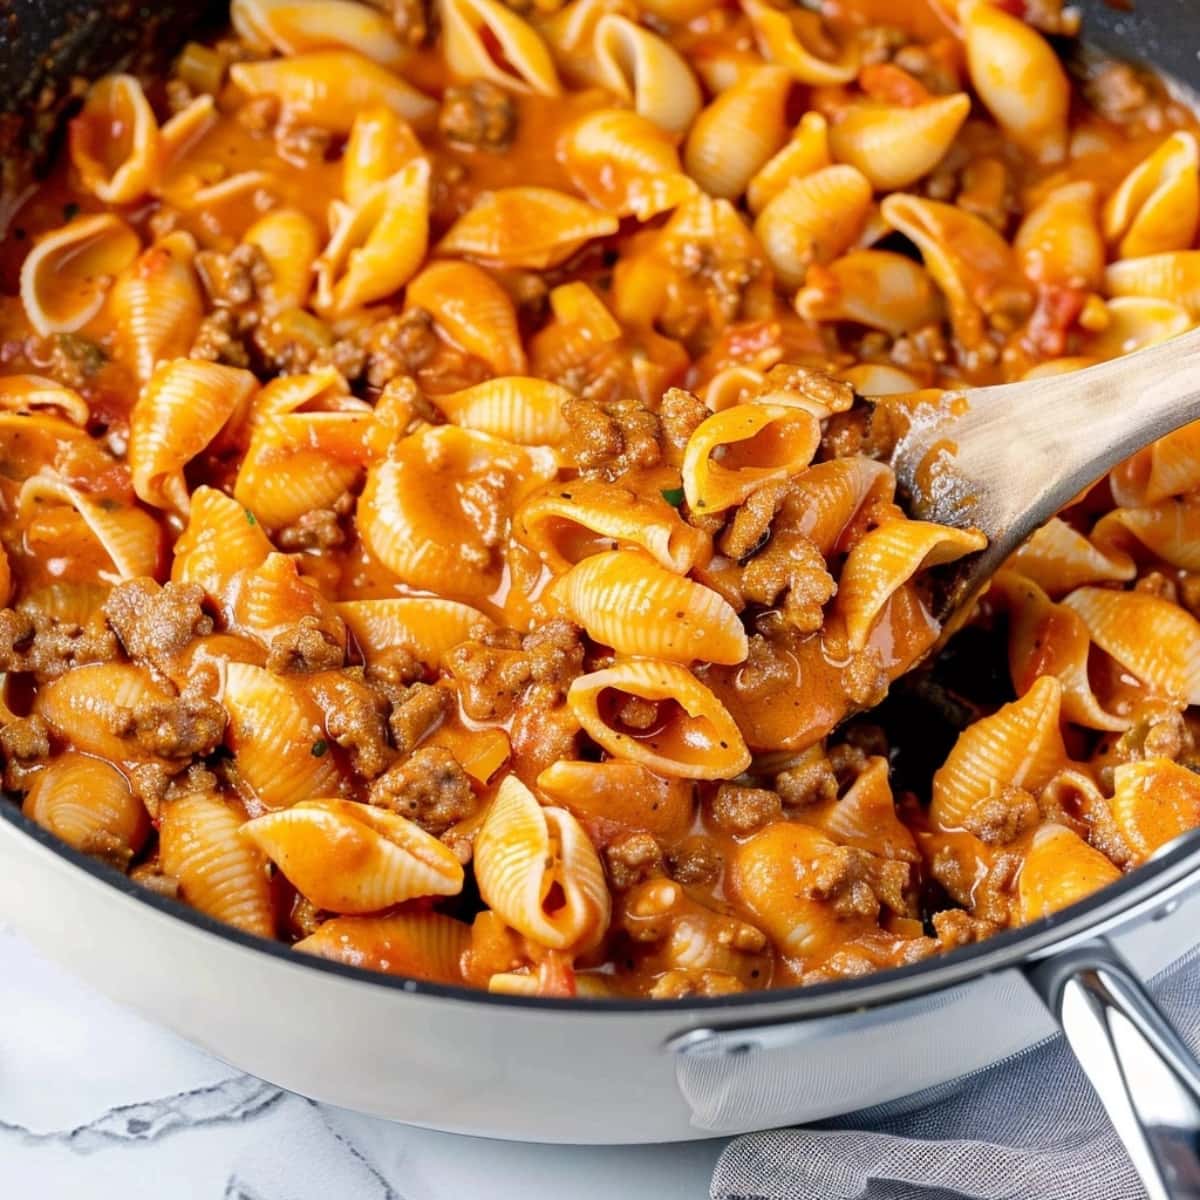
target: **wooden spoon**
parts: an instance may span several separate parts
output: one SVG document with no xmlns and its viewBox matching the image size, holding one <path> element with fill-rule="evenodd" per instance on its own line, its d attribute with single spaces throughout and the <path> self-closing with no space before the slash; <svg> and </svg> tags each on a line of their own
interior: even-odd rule
<svg viewBox="0 0 1200 1200">
<path fill-rule="evenodd" d="M 935 403 L 919 405 L 902 414 L 906 427 L 891 456 L 905 510 L 914 518 L 981 530 L 989 538 L 989 547 L 944 569 L 934 601 L 936 615 L 949 633 L 996 570 L 1033 532 L 1125 458 L 1163 435 L 1200 418 L 1200 328 L 1158 345 L 1077 372 L 944 395 Z"/>
</svg>

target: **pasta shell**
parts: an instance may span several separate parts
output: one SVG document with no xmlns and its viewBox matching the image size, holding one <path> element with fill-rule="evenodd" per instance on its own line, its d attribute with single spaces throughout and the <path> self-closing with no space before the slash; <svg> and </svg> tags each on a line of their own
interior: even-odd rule
<svg viewBox="0 0 1200 1200">
<path fill-rule="evenodd" d="M 676 509 L 665 500 L 603 480 L 571 480 L 569 490 L 553 483 L 534 495 L 519 510 L 515 524 L 515 536 L 537 552 L 554 574 L 561 574 L 591 553 L 623 545 L 641 548 L 663 567 L 684 576 L 696 566 L 706 564 L 712 553 L 710 536 L 683 521 Z"/>
<path fill-rule="evenodd" d="M 80 114 L 69 124 L 69 150 L 71 161 L 85 190 L 106 204 L 128 204 L 147 193 L 155 182 L 159 159 L 159 138 L 157 122 L 138 80 L 130 74 L 106 75 L 90 87 Z"/>
<path fill-rule="evenodd" d="M 877 191 L 891 191 L 908 187 L 931 171 L 942 159 L 954 141 L 970 110 L 970 98 L 964 93 L 956 93 L 910 107 L 871 103 L 860 103 L 847 107 L 829 130 L 829 146 L 834 158 L 858 169 Z"/>
<path fill-rule="evenodd" d="M 526 373 L 527 365 L 513 302 L 508 293 L 487 272 L 467 262 L 447 261 L 430 264 L 413 279 L 406 290 L 406 306 L 422 308 L 431 314 L 439 329 L 459 348 L 488 364 L 496 375 L 518 375 Z"/>
<path fill-rule="evenodd" d="M 857 912 L 840 915 L 820 882 L 824 866 L 841 853 L 835 842 L 811 826 L 782 820 L 771 825 L 734 847 L 727 864 L 727 887 L 732 897 L 743 906 L 785 955 L 802 959 L 819 956 L 877 926 L 877 916 Z"/>
<path fill-rule="evenodd" d="M 637 113 L 672 137 L 682 137 L 703 104 L 699 86 L 688 63 L 668 41 L 619 13 L 601 15 L 595 26 L 591 46 L 595 64 L 596 81 L 622 100 L 632 104 Z"/>
<path fill-rule="evenodd" d="M 919 382 L 906 372 L 888 365 L 863 363 L 839 372 L 841 378 L 852 385 L 858 395 L 868 398 L 890 395 L 899 395 L 919 391 Z"/>
<path fill-rule="evenodd" d="M 410 586 L 467 598 L 489 596 L 500 583 L 501 567 L 488 526 L 507 519 L 525 495 L 558 474 L 552 451 L 541 448 L 519 448 L 487 435 L 450 426 L 425 429 L 399 442 L 387 460 L 370 470 L 358 507 L 357 523 L 362 540 L 386 568 Z"/>
<path fill-rule="evenodd" d="M 814 321 L 850 321 L 884 331 L 896 336 L 936 322 L 941 318 L 941 299 L 927 271 L 907 257 L 887 251 L 861 250 L 850 252 L 822 269 L 809 271 L 795 298 L 795 309 L 802 318 Z"/>
<path fill-rule="evenodd" d="M 158 194 L 171 195 L 175 181 L 172 177 L 175 169 L 200 140 L 210 132 L 216 123 L 217 115 L 214 95 L 201 92 L 184 109 L 174 114 L 159 127 L 159 148 L 160 170 L 155 190 Z"/>
<path fill-rule="evenodd" d="M 803 811 L 803 820 L 815 826 L 839 844 L 860 848 L 884 858 L 914 862 L 920 861 L 913 834 L 899 818 L 888 779 L 889 766 L 886 758 L 874 757 L 869 759 L 866 766 L 842 798 Z"/>
<path fill-rule="evenodd" d="M 1110 473 L 1110 486 L 1116 502 L 1124 507 L 1151 504 L 1173 495 L 1181 495 L 1200 486 L 1200 423 L 1192 423 L 1158 440 L 1129 458 Z"/>
<path fill-rule="evenodd" d="M 1009 560 L 1009 565 L 1022 575 L 1032 580 L 1050 595 L 1058 597 L 1083 584 L 1102 582 L 1128 582 L 1136 576 L 1136 567 L 1128 555 L 1093 543 L 1057 516 L 1036 532 Z"/>
<path fill-rule="evenodd" d="M 248 422 L 251 428 L 261 428 L 271 424 L 273 418 L 301 412 L 368 412 L 369 406 L 349 396 L 349 390 L 344 377 L 333 367 L 319 367 L 312 371 L 277 377 L 264 385 L 255 396 L 248 415 Z"/>
<path fill-rule="evenodd" d="M 930 818 L 937 829 L 950 831 L 970 828 L 973 813 L 981 803 L 997 796 L 1007 784 L 1036 794 L 1067 761 L 1059 725 L 1062 688 L 1056 677 L 1040 677 L 1022 697 L 966 728 L 959 736 L 945 763 L 933 776 Z"/>
<path fill-rule="evenodd" d="M 716 696 L 682 665 L 648 660 L 632 660 L 576 678 L 568 691 L 568 704 L 588 736 L 614 758 L 639 763 L 655 772 L 691 779 L 729 779 L 741 773 L 750 765 L 750 754 L 735 722 Z M 618 699 L 622 694 L 657 703 L 661 720 L 648 730 L 626 728 L 620 720 Z"/>
<path fill-rule="evenodd" d="M 130 731 L 132 714 L 172 700 L 175 695 L 169 684 L 159 684 L 142 668 L 123 663 L 104 663 L 79 666 L 39 689 L 33 710 L 42 717 L 55 735 L 75 750 L 117 762 L 150 760 L 157 756 L 138 745 Z"/>
<path fill-rule="evenodd" d="M 306 513 L 333 506 L 359 480 L 367 454 L 365 444 L 377 427 L 369 414 L 349 413 L 303 413 L 279 417 L 262 424 L 253 434 L 237 476 L 233 497 L 269 529 L 276 530 L 300 520 Z"/>
<path fill-rule="evenodd" d="M 780 509 L 775 527 L 778 532 L 799 533 L 813 542 L 825 558 L 847 549 L 847 537 L 864 507 L 875 501 L 890 503 L 895 493 L 895 478 L 890 468 L 882 463 L 862 457 L 853 457 L 816 464 L 795 479 Z"/>
<path fill-rule="evenodd" d="M 189 505 L 188 488 L 184 478 L 184 467 L 213 441 L 223 427 L 247 407 L 258 386 L 255 376 L 247 370 L 199 360 L 177 358 L 162 364 L 143 387 L 131 414 L 129 454 L 134 491 L 145 503 L 187 514 Z"/>
<path fill-rule="evenodd" d="M 40 612 L 54 620 L 67 624 L 84 625 L 100 609 L 110 590 L 106 585 L 94 583 L 74 583 L 63 581 L 57 581 L 41 587 L 30 589 L 23 597 L 20 606 L 21 610 Z"/>
<path fill-rule="evenodd" d="M 611 913 L 611 903 L 602 865 L 590 841 L 576 819 L 564 809 L 540 806 L 531 792 L 512 774 L 503 779 L 474 842 L 474 868 L 482 900 L 509 925 L 535 942 L 550 949 L 583 953 L 595 946 L 606 932 Z"/>
<path fill-rule="evenodd" d="M 817 112 L 807 112 L 793 130 L 790 140 L 762 166 L 749 182 L 746 193 L 747 204 L 751 212 L 757 214 L 794 179 L 804 177 L 831 165 L 832 160 L 829 147 L 828 123 L 823 115 Z"/>
<path fill-rule="evenodd" d="M 31 414 L 43 409 L 58 410 L 60 414 L 73 424 L 80 427 L 86 426 L 90 418 L 90 410 L 86 401 L 76 392 L 49 378 L 32 374 L 22 374 L 0 377 L 0 409 L 14 413 Z"/>
<path fill-rule="evenodd" d="M 352 207 L 358 206 L 374 186 L 388 179 L 411 161 L 424 155 L 424 148 L 410 124 L 387 107 L 364 110 L 356 116 L 342 156 L 343 198 Z"/>
<path fill-rule="evenodd" d="M 110 583 L 141 576 L 155 576 L 159 570 L 162 548 L 161 529 L 152 517 L 131 503 L 108 497 L 93 498 L 56 477 L 47 474 L 30 477 L 22 486 L 17 500 L 19 520 L 28 523 L 42 506 L 67 505 L 75 510 L 88 532 L 112 563 L 112 569 L 99 571 L 99 580 Z"/>
<path fill-rule="evenodd" d="M 1094 587 L 1083 587 L 1072 592 L 1062 601 L 1082 618 L 1094 642 L 1157 696 L 1190 704 L 1200 703 L 1200 623 L 1177 605 L 1152 594 L 1134 591 L 1120 592 Z"/>
<path fill-rule="evenodd" d="M 1056 187 L 1025 217 L 1014 240 L 1014 248 L 1024 274 L 1033 282 L 1093 290 L 1098 289 L 1104 276 L 1106 253 L 1097 218 L 1097 191 L 1094 182 L 1083 180 Z"/>
<path fill-rule="evenodd" d="M 1092 335 L 1084 341 L 1083 348 L 1089 356 L 1102 360 L 1134 352 L 1171 339 L 1193 327 L 1196 322 L 1186 308 L 1169 301 L 1130 296 L 1113 299 L 1106 302 L 1107 323 L 1101 332 Z"/>
<path fill-rule="evenodd" d="M 538 28 L 551 50 L 560 68 L 573 84 L 601 85 L 594 56 L 595 35 L 600 20 L 609 13 L 634 18 L 637 14 L 630 0 L 573 0 L 555 11 L 539 20 Z"/>
<path fill-rule="evenodd" d="M 741 196 L 754 176 L 778 150 L 786 139 L 785 108 L 792 81 L 788 71 L 781 67 L 763 67 L 720 94 L 697 116 L 691 127 L 685 147 L 684 162 L 687 172 L 709 196 L 731 199 Z"/>
<path fill-rule="evenodd" d="M 328 641 L 346 649 L 346 629 L 331 602 L 324 597 L 313 582 L 300 574 L 297 559 L 280 553 L 271 553 L 261 565 L 240 571 L 227 598 L 230 631 L 250 635 L 269 647 L 276 636 L 304 617 L 316 618 L 319 628 Z"/>
<path fill-rule="evenodd" d="M 317 283 L 316 306 L 335 317 L 393 294 L 415 274 L 425 256 L 428 239 L 430 165 L 425 158 L 413 160 L 367 194 L 358 207 L 345 214 L 315 266 Z"/>
<path fill-rule="evenodd" d="M 434 101 L 385 68 L 353 50 L 320 50 L 265 61 L 233 63 L 229 71 L 232 82 L 248 96 L 273 95 L 289 118 L 303 124 L 314 125 L 337 134 L 349 134 L 359 111 L 383 106 L 415 124 L 433 117 L 437 107 Z"/>
<path fill-rule="evenodd" d="M 163 807 L 160 831 L 160 861 L 163 871 L 177 880 L 185 902 L 214 918 L 261 937 L 274 938 L 275 923 L 266 858 L 241 833 L 246 817 L 232 804 L 211 793 L 193 792 L 172 800 Z"/>
<path fill-rule="evenodd" d="M 459 391 L 431 397 L 436 405 L 452 423 L 505 439 L 520 445 L 556 445 L 566 438 L 569 429 L 562 413 L 562 404 L 572 399 L 572 393 L 560 386 L 543 379 L 520 376 L 501 376 Z"/>
<path fill-rule="evenodd" d="M 711 5 L 704 0 L 642 0 L 638 7 L 642 11 L 670 23 L 683 22 L 710 10 Z"/>
<path fill-rule="evenodd" d="M 498 972 L 490 976 L 487 982 L 487 989 L 490 994 L 513 996 L 534 996 L 560 994 L 545 989 L 541 976 L 547 965 L 548 960 L 540 965 L 539 974 L 521 974 L 517 972 Z M 572 972 L 573 995 L 582 998 L 616 998 L 619 994 L 606 977 L 598 973 Z"/>
<path fill-rule="evenodd" d="M 560 264 L 592 239 L 609 236 L 617 231 L 618 219 L 560 191 L 541 187 L 511 187 L 483 193 L 468 211 L 454 223 L 439 245 L 440 253 L 467 256 L 492 266 L 541 270 Z"/>
<path fill-rule="evenodd" d="M 1019 271 L 1013 251 L 999 233 L 980 218 L 957 207 L 903 193 L 895 193 L 882 200 L 881 213 L 887 224 L 907 237 L 920 249 L 926 268 L 946 297 L 954 333 L 962 346 L 979 347 L 985 338 L 984 319 L 995 311 L 998 296 L 1028 289 Z"/>
<path fill-rule="evenodd" d="M 1103 210 L 1104 234 L 1110 244 L 1115 244 L 1120 258 L 1126 259 L 1191 248 L 1200 218 L 1200 148 L 1193 133 L 1178 131 L 1169 136 L 1160 146 L 1129 173 L 1107 201 Z"/>
<path fill-rule="evenodd" d="M 270 271 L 270 282 L 259 287 L 263 315 L 273 318 L 283 312 L 304 307 L 308 303 L 313 269 L 320 249 L 318 231 L 313 221 L 300 210 L 293 208 L 279 208 L 259 219 L 244 234 L 243 243 L 258 247 Z"/>
<path fill-rule="evenodd" d="M 443 666 L 448 652 L 456 646 L 494 627 L 492 621 L 476 609 L 458 602 L 430 597 L 398 598 L 341 602 L 334 606 L 352 633 L 360 651 L 368 663 L 375 662 L 397 650 L 407 650 L 429 669 L 438 670 Z"/>
<path fill-rule="evenodd" d="M 591 287 L 582 281 L 574 281 L 554 287 L 550 293 L 551 318 L 531 339 L 531 360 L 535 374 L 550 378 L 559 378 L 572 369 L 586 364 L 604 349 L 622 338 L 622 330 L 604 303 Z"/>
<path fill-rule="evenodd" d="M 575 188 L 597 207 L 620 216 L 635 215 L 641 222 L 677 206 L 695 192 L 695 183 L 683 174 L 678 155 L 670 136 L 638 113 L 622 109 L 601 109 L 577 120 L 568 128 L 559 140 L 558 156 Z"/>
<path fill-rule="evenodd" d="M 317 931 L 294 944 L 295 950 L 352 966 L 451 985 L 464 983 L 461 961 L 470 944 L 470 927 L 452 918 L 435 913 L 398 913 L 381 917 L 339 917 L 323 922 Z"/>
<path fill-rule="evenodd" d="M 203 484 L 192 493 L 188 522 L 175 544 L 172 565 L 172 580 L 200 585 L 210 598 L 221 603 L 232 578 L 239 570 L 258 567 L 264 561 L 273 548 L 251 512 L 221 491 Z"/>
<path fill-rule="evenodd" d="M 1046 825 L 1035 833 L 1021 869 L 1017 891 L 1018 917 L 1021 923 L 1027 923 L 1061 910 L 1120 878 L 1122 873 L 1106 856 L 1090 846 L 1072 831 L 1060 825 Z"/>
<path fill-rule="evenodd" d="M 766 482 L 793 477 L 807 467 L 820 441 L 820 428 L 815 418 L 803 409 L 771 404 L 742 404 L 707 417 L 688 439 L 681 469 L 685 497 L 691 510 L 704 513 L 719 512 L 740 503 Z"/>
<path fill-rule="evenodd" d="M 1091 639 L 1087 627 L 1073 610 L 1053 603 L 1043 589 L 1025 577 L 1002 571 L 993 582 L 993 594 L 1005 597 L 1009 611 L 1009 668 L 1014 687 L 1019 695 L 1025 694 L 1041 676 L 1054 675 L 1062 686 L 1061 708 L 1065 719 L 1086 728 L 1119 732 L 1130 727 L 1129 718 L 1106 710 L 1093 690 L 1088 670 Z"/>
<path fill-rule="evenodd" d="M 342 914 L 374 913 L 416 897 L 455 895 L 463 889 L 463 867 L 450 849 L 419 826 L 394 813 L 366 805 L 338 799 L 302 800 L 283 811 L 269 813 L 249 821 L 241 831 L 277 866 L 299 892 L 318 908 Z"/>
<path fill-rule="evenodd" d="M 301 801 L 338 792 L 339 772 L 327 750 L 321 714 L 315 703 L 295 684 L 260 667 L 233 661 L 226 667 L 222 701 L 229 714 L 225 743 L 233 753 L 237 779 L 253 797 L 259 811 L 283 809 Z"/>
<path fill-rule="evenodd" d="M 110 212 L 79 218 L 41 238 L 24 260 L 20 274 L 20 296 L 25 315 L 35 330 L 43 336 L 80 330 L 99 312 L 112 281 L 133 262 L 139 251 L 138 237 L 126 223 Z"/>
<path fill-rule="evenodd" d="M 180 211 L 183 224 L 206 246 L 230 251 L 259 215 L 279 203 L 280 186 L 278 177 L 263 170 L 247 170 L 230 175 L 218 182 L 189 191 L 172 202 Z"/>
<path fill-rule="evenodd" d="M 1200 318 L 1200 250 L 1181 250 L 1119 261 L 1109 265 L 1104 272 L 1104 287 L 1106 294 L 1117 297 L 1134 296 L 1168 301 L 1187 309 L 1194 319 Z"/>
<path fill-rule="evenodd" d="M 126 778 L 114 767 L 98 759 L 70 752 L 56 756 L 35 778 L 24 800 L 23 811 L 26 816 L 77 850 L 114 860 L 123 867 L 145 842 L 150 830 L 149 818 L 140 800 L 133 796 Z"/>
<path fill-rule="evenodd" d="M 257 52 L 273 51 L 289 57 L 312 50 L 341 48 L 356 51 L 385 67 L 398 67 L 410 54 L 396 35 L 394 27 L 385 13 L 368 5 L 345 0 L 231 0 L 230 19 L 238 36 Z"/>
<path fill-rule="evenodd" d="M 791 181 L 760 212 L 754 226 L 755 233 L 779 279 L 790 288 L 802 284 L 810 264 L 829 262 L 847 250 L 862 230 L 871 202 L 871 184 L 854 166 L 834 165 Z"/>
<path fill-rule="evenodd" d="M 146 383 L 160 362 L 187 354 L 196 336 L 203 316 L 203 302 L 192 264 L 196 244 L 189 234 L 177 232 L 168 235 L 143 253 L 117 279 L 110 294 L 110 305 L 122 347 L 140 382 Z"/>
<path fill-rule="evenodd" d="M 1028 24 L 985 0 L 960 0 L 959 9 L 970 77 L 975 91 L 1007 135 L 1041 163 L 1061 162 L 1066 152 L 1070 83 L 1057 55 L 1046 39 Z"/>
<path fill-rule="evenodd" d="M 694 785 L 687 781 L 659 776 L 637 763 L 613 761 L 595 762 L 559 761 L 542 771 L 537 780 L 538 791 L 569 810 L 583 822 L 611 822 L 616 828 L 644 830 L 666 840 L 682 837 L 690 829 L 694 811 Z"/>
<path fill-rule="evenodd" d="M 746 635 L 736 611 L 714 591 L 670 571 L 638 551 L 618 550 L 586 557 L 554 584 L 550 596 L 565 616 L 585 628 L 591 638 L 621 654 L 657 658 L 686 663 L 700 659 L 732 665 L 744 661 L 749 650 Z"/>
<path fill-rule="evenodd" d="M 482 785 L 488 785 L 511 758 L 511 747 L 509 739 L 504 730 L 493 727 L 480 729 L 444 722 L 428 738 L 424 744 L 443 747 L 451 753 L 466 773 Z"/>
<path fill-rule="evenodd" d="M 1103 517 L 1093 532 L 1094 540 L 1114 555 L 1123 554 L 1117 544 L 1132 537 L 1159 559 L 1188 571 L 1200 571 L 1200 497 L 1190 495 L 1181 498 L 1173 497 L 1145 507 L 1115 509 Z"/>
<path fill-rule="evenodd" d="M 480 78 L 513 91 L 556 97 L 561 91 L 556 70 L 548 48 L 533 27 L 498 0 L 438 0 L 438 10 L 442 26 L 442 51 L 451 74 L 464 79 Z"/>
<path fill-rule="evenodd" d="M 844 620 L 850 648 L 857 651 L 864 647 L 887 602 L 896 591 L 922 570 L 947 563 L 987 547 L 987 538 L 977 531 L 966 531 L 934 523 L 903 520 L 887 520 L 862 537 L 849 553 L 840 577 L 834 611 Z"/>
<path fill-rule="evenodd" d="M 1133 852 L 1135 864 L 1144 862 L 1159 849 L 1181 835 L 1200 826 L 1200 779 L 1189 769 L 1166 758 L 1150 758 L 1117 766 L 1114 772 L 1114 793 L 1111 803 L 1112 814 L 1123 837 Z"/>
<path fill-rule="evenodd" d="M 819 15 L 799 8 L 779 9 L 763 0 L 741 0 L 741 6 L 751 22 L 760 51 L 764 58 L 787 69 L 796 82 L 812 85 L 832 85 L 849 83 L 858 73 L 859 57 L 852 43 L 840 49 L 831 42 L 824 30 Z"/>
</svg>

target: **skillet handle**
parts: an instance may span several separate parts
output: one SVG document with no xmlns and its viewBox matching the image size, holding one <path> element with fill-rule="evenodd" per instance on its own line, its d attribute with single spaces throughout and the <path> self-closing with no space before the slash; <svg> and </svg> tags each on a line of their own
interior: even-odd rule
<svg viewBox="0 0 1200 1200">
<path fill-rule="evenodd" d="M 1143 1183 L 1150 1200 L 1200 1200 L 1200 1066 L 1129 966 L 1105 938 L 1057 955 L 1029 970 L 1030 981 L 1060 1022 L 1069 1045 L 1094 1088 Z"/>
</svg>

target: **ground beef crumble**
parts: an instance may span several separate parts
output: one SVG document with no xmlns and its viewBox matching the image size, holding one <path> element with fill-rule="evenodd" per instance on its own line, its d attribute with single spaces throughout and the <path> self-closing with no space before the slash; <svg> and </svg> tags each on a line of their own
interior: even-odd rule
<svg viewBox="0 0 1200 1200">
<path fill-rule="evenodd" d="M 715 826 L 724 831 L 743 837 L 784 817 L 780 794 L 767 789 L 722 783 L 713 797 L 710 806 L 711 817 Z"/>
<path fill-rule="evenodd" d="M 391 708 L 387 720 L 388 728 L 393 744 L 402 755 L 412 752 L 422 739 L 430 733 L 439 724 L 451 707 L 452 698 L 447 689 L 416 681 L 391 698 Z"/>
<path fill-rule="evenodd" d="M 22 791 L 28 788 L 35 773 L 49 756 L 51 750 L 48 727 L 39 715 L 35 714 L 25 718 L 19 718 L 0 728 L 0 751 L 5 761 L 4 786 L 11 791 Z"/>
<path fill-rule="evenodd" d="M 397 376 L 412 375 L 431 360 L 438 351 L 440 344 L 431 314 L 425 309 L 414 307 L 401 314 L 390 316 L 367 327 L 358 339 L 365 354 L 365 379 L 370 387 L 381 388 Z"/>
<path fill-rule="evenodd" d="M 617 891 L 625 891 L 651 877 L 663 874 L 665 866 L 662 850 L 654 837 L 647 832 L 639 831 L 623 835 L 604 848 L 604 861 L 610 886 Z"/>
<path fill-rule="evenodd" d="M 427 746 L 416 750 L 404 760 L 391 767 L 372 784 L 368 797 L 370 803 L 390 810 L 413 821 L 433 836 L 439 836 L 474 811 L 475 799 L 470 778 L 450 752 L 443 747 Z"/>
<path fill-rule="evenodd" d="M 188 687 L 173 699 L 151 702 L 136 710 L 122 709 L 111 718 L 112 731 L 116 736 L 129 738 L 143 751 L 166 759 L 185 759 L 211 752 L 221 742 L 228 717 L 220 703 L 195 688 Z"/>
<path fill-rule="evenodd" d="M 583 646 L 579 630 L 568 621 L 556 618 L 522 638 L 513 630 L 498 630 L 458 646 L 449 653 L 448 665 L 461 687 L 461 701 L 466 715 L 476 720 L 502 719 L 510 715 L 520 700 L 544 707 L 560 703 L 570 683 L 583 670 Z"/>
<path fill-rule="evenodd" d="M 344 660 L 344 648 L 322 625 L 318 617 L 309 614 L 286 626 L 272 637 L 266 661 L 267 669 L 278 674 L 309 673 L 333 670 L 341 666 Z"/>
<path fill-rule="evenodd" d="M 386 769 L 393 756 L 388 743 L 386 717 L 389 705 L 385 698 L 367 684 L 361 667 L 344 671 L 330 671 L 318 674 L 310 681 L 309 692 L 323 712 L 325 731 L 333 742 L 349 752 L 350 762 L 356 773 L 366 779 L 374 779 Z"/>
<path fill-rule="evenodd" d="M 354 497 L 348 493 L 345 497 L 332 507 L 312 510 L 305 513 L 295 522 L 278 530 L 274 537 L 275 544 L 282 550 L 292 552 L 312 549 L 327 550 L 344 544 L 348 538 L 340 520 L 354 504 Z M 344 500 L 349 502 L 343 507 Z"/>
<path fill-rule="evenodd" d="M 621 400 L 605 403 L 576 398 L 563 403 L 563 415 L 569 430 L 563 449 L 567 457 L 585 477 L 601 477 L 611 481 L 629 470 L 655 466 L 661 459 L 659 416 L 632 400 Z"/>
<path fill-rule="evenodd" d="M 661 400 L 659 412 L 662 434 L 662 444 L 676 462 L 681 459 L 688 440 L 698 427 L 711 414 L 703 401 L 693 393 L 677 387 L 671 387 L 666 390 Z"/>
<path fill-rule="evenodd" d="M 112 662 L 120 656 L 118 639 L 101 614 L 97 613 L 83 625 L 56 620 L 37 611 L 2 609 L 0 613 L 0 672 L 30 673 L 39 684 L 55 679 L 73 667 L 93 663 Z"/>
<path fill-rule="evenodd" d="M 129 658 L 136 663 L 148 665 L 166 673 L 170 671 L 179 653 L 194 639 L 213 632 L 213 620 L 203 611 L 204 591 L 198 585 L 175 582 L 160 585 L 147 577 L 125 581 L 115 586 L 104 603 L 103 612 Z"/>
<path fill-rule="evenodd" d="M 438 123 L 439 131 L 451 145 L 473 148 L 494 152 L 502 151 L 510 145 L 516 130 L 517 112 L 511 98 L 499 87 L 485 80 L 475 79 L 464 85 L 448 87 L 444 93 Z"/>
</svg>

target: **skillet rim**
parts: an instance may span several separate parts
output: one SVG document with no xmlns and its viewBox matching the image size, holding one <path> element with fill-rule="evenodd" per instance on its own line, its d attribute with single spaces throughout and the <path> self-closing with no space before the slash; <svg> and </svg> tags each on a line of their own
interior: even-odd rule
<svg viewBox="0 0 1200 1200">
<path fill-rule="evenodd" d="M 764 989 L 722 996 L 678 999 L 549 997 L 499 995 L 463 985 L 450 985 L 376 971 L 294 951 L 290 945 L 239 930 L 170 897 L 151 892 L 111 866 L 74 849 L 31 821 L 7 795 L 0 797 L 0 816 L 19 833 L 122 896 L 249 951 L 267 955 L 289 965 L 326 972 L 357 984 L 369 984 L 397 992 L 490 1007 L 601 1014 L 673 1012 L 718 1020 L 765 1007 L 799 1009 L 754 1017 L 753 1024 L 797 1020 L 877 1007 L 922 996 L 1049 956 L 1064 945 L 1136 919 L 1145 909 L 1169 912 L 1176 892 L 1200 881 L 1200 835 L 1182 838 L 1171 850 L 1063 910 L 972 944 L 906 966 L 886 968 L 866 975 L 811 985 Z"/>
</svg>

